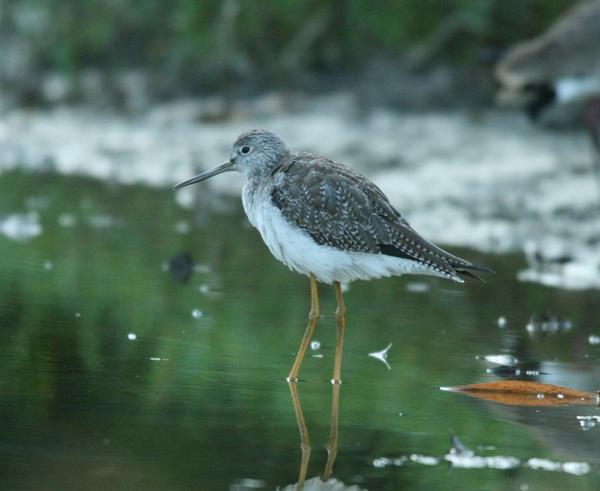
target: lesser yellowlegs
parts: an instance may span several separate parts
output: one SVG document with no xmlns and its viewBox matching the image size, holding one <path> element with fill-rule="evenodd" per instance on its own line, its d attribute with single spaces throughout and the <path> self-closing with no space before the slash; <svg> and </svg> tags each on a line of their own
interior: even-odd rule
<svg viewBox="0 0 600 491">
<path fill-rule="evenodd" d="M 452 255 L 423 239 L 391 205 L 388 199 L 378 187 L 366 178 L 348 167 L 316 154 L 291 152 L 283 141 L 270 131 L 253 130 L 238 137 L 233 146 L 230 159 L 222 165 L 176 185 L 175 189 L 199 182 L 226 171 L 239 171 L 245 175 L 246 181 L 242 193 L 243 206 L 251 224 L 256 227 L 273 255 L 291 269 L 310 277 L 311 293 L 311 305 L 307 327 L 287 381 L 296 381 L 301 364 L 320 315 L 317 287 L 317 281 L 334 285 L 337 303 L 336 319 L 337 323 L 336 349 L 332 383 L 340 383 L 343 339 L 345 326 L 345 309 L 341 284 L 355 280 L 366 280 L 388 276 L 415 273 L 443 277 L 459 282 L 463 281 L 459 275 L 474 276 L 470 271 L 490 271 Z"/>
</svg>

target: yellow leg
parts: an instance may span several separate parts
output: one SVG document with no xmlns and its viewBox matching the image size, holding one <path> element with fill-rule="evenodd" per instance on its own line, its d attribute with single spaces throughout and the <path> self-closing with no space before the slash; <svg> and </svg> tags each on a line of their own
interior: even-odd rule
<svg viewBox="0 0 600 491">
<path fill-rule="evenodd" d="M 308 347 L 318 320 L 320 315 L 317 286 L 317 281 L 315 275 L 311 274 L 310 280 L 311 292 L 311 307 L 308 318 L 308 324 L 307 326 L 293 365 L 287 379 L 288 382 L 297 382 L 298 378 L 297 377 L 306 351 Z"/>
<path fill-rule="evenodd" d="M 296 489 L 299 491 L 303 489 L 304 484 L 306 477 L 311 450 L 307 427 L 304 417 L 296 384 L 290 382 L 289 385 L 291 393 L 293 405 L 300 434 L 301 442 L 301 448 L 302 456 L 297 487 Z"/>
<path fill-rule="evenodd" d="M 334 284 L 336 295 L 337 306 L 336 315 L 337 325 L 336 348 L 334 366 L 333 379 L 330 381 L 334 384 L 341 384 L 341 368 L 343 345 L 345 325 L 345 316 L 346 310 L 343 298 L 340 282 L 335 281 Z"/>
<path fill-rule="evenodd" d="M 339 398 L 340 384 L 332 384 L 332 396 L 331 419 L 330 436 L 328 446 L 327 445 L 328 456 L 323 476 L 323 481 L 328 481 L 331 476 L 334 463 L 336 459 L 338 448 L 338 434 Z"/>
</svg>

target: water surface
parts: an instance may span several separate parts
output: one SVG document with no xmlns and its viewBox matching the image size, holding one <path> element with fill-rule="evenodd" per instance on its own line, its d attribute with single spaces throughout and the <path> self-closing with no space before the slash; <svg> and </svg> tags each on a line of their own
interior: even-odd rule
<svg viewBox="0 0 600 491">
<path fill-rule="evenodd" d="M 304 329 L 309 305 L 308 281 L 275 261 L 242 214 L 238 200 L 202 199 L 193 211 L 178 206 L 171 190 L 106 184 L 92 179 L 11 171 L 0 177 L 0 249 L 0 413 L 2 420 L 0 471 L 5 489 L 150 489 L 165 490 L 274 489 L 296 483 L 301 459 L 300 437 L 291 393 L 285 379 Z M 542 408 L 506 406 L 440 391 L 435 388 L 495 380 L 507 373 L 482 358 L 487 355 L 512 355 L 541 373 L 528 378 L 589 391 L 598 390 L 600 351 L 600 307 L 597 290 L 567 291 L 516 281 L 523 257 L 452 250 L 498 271 L 486 281 L 461 284 L 421 277 L 407 277 L 352 284 L 345 296 L 348 314 L 342 385 L 339 392 L 339 448 L 332 475 L 340 482 L 363 489 L 597 489 L 599 481 L 600 426 L 582 416 L 600 416 L 595 406 Z M 307 476 L 321 476 L 327 459 L 333 391 L 330 383 L 335 343 L 335 299 L 332 287 L 320 286 L 322 316 L 314 338 L 321 344 L 307 354 L 297 391 L 312 447 Z M 484 468 L 461 468 L 447 461 L 453 434 L 477 457 L 489 457 Z M 386 364 L 368 354 L 382 350 L 391 343 Z M 189 253 L 195 263 L 186 282 L 187 266 L 182 254 Z M 176 274 L 168 263 L 180 255 Z M 526 327 L 534 313 L 542 319 Z"/>
</svg>

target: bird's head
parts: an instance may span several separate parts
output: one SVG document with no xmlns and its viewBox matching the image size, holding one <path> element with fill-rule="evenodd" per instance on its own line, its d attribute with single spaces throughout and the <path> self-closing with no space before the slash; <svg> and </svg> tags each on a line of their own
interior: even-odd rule
<svg viewBox="0 0 600 491">
<path fill-rule="evenodd" d="M 285 143 L 275 134 L 266 130 L 253 130 L 239 136 L 233 146 L 230 158 L 227 162 L 213 169 L 209 170 L 176 185 L 175 189 L 199 182 L 224 172 L 233 171 L 243 172 L 248 177 L 259 177 L 268 173 L 284 158 L 289 154 L 289 150 Z"/>
</svg>

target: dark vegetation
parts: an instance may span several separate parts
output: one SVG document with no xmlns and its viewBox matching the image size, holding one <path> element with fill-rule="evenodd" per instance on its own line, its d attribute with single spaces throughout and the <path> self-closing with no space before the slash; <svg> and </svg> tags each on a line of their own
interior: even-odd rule
<svg viewBox="0 0 600 491">
<path fill-rule="evenodd" d="M 44 0 L 3 0 L 0 7 L 0 56 L 4 61 L 0 70 L 0 81 L 20 102 L 35 103 L 89 97 L 92 89 L 127 92 L 142 89 L 153 97 L 169 97 L 180 94 L 243 92 L 276 88 L 320 89 L 354 80 L 359 74 L 365 83 L 372 84 L 407 73 L 425 73 L 435 81 L 435 67 L 452 66 L 450 77 L 469 81 L 470 85 L 488 79 L 492 64 L 511 43 L 539 33 L 574 0 L 390 0 L 378 2 L 367 0 L 134 0 Z M 50 75 L 55 77 L 54 84 L 47 82 Z"/>
</svg>

